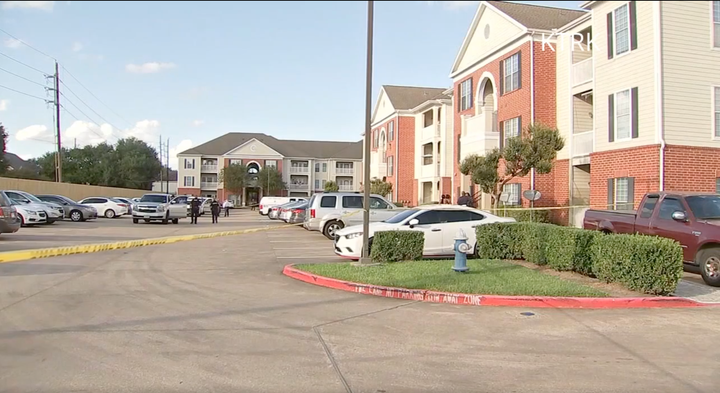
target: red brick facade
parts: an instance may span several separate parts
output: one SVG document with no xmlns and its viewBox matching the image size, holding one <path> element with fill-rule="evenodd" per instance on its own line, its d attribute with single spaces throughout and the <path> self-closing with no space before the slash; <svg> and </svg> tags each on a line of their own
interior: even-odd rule
<svg viewBox="0 0 720 393">
<path fill-rule="evenodd" d="M 404 203 L 412 203 L 417 201 L 417 187 L 413 186 L 415 178 L 414 168 L 415 156 L 415 116 L 400 116 L 396 115 L 373 128 L 372 151 L 377 152 L 379 148 L 381 131 L 385 130 L 386 146 L 385 155 L 388 173 L 380 175 L 385 177 L 387 182 L 393 184 L 393 201 L 400 201 Z M 390 158 L 392 157 L 393 168 L 390 173 Z M 392 136 L 390 132 L 391 122 L 393 129 Z"/>
<path fill-rule="evenodd" d="M 534 122 L 539 122 L 552 127 L 556 127 L 556 61 L 555 52 L 542 50 L 541 42 L 535 42 L 532 57 L 531 55 L 531 42 L 526 42 L 501 54 L 494 60 L 465 77 L 454 81 L 454 150 L 457 157 L 458 145 L 458 138 L 462 132 L 462 116 L 473 116 L 476 112 L 478 88 L 483 82 L 483 74 L 487 73 L 492 74 L 497 110 L 498 129 L 502 131 L 502 122 L 520 116 L 522 128 Z M 535 188 L 543 194 L 542 199 L 534 205 L 539 206 L 555 206 L 568 203 L 569 196 L 568 177 L 568 161 L 556 163 L 556 168 L 549 174 L 535 176 Z M 499 84 L 503 83 L 500 69 L 502 61 L 520 52 L 520 89 L 502 94 Z M 472 107 L 460 112 L 460 84 L 472 77 Z M 454 176 L 455 188 L 452 192 L 452 201 L 458 200 L 459 195 L 460 187 L 462 174 L 459 169 L 459 162 L 454 163 Z M 514 178 L 510 183 L 520 183 L 523 191 L 532 188 L 530 175 L 522 178 Z M 531 87 L 534 87 L 535 118 L 532 117 L 532 100 Z M 504 163 L 500 162 L 499 173 L 504 173 Z M 523 199 L 523 205 L 528 206 L 529 202 Z M 531 66 L 533 57 L 534 58 L 534 70 Z M 563 184 L 562 191 L 556 189 Z"/>
</svg>

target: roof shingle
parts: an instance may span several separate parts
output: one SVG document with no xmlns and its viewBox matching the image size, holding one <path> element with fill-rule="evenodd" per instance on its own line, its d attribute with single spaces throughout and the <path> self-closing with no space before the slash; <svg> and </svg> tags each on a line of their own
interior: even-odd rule
<svg viewBox="0 0 720 393">
<path fill-rule="evenodd" d="M 576 10 L 528 4 L 524 4 L 502 1 L 487 1 L 487 3 L 495 7 L 504 13 L 529 29 L 550 30 L 562 27 L 585 14 L 589 11 L 581 10 Z"/>
<path fill-rule="evenodd" d="M 446 88 L 437 88 L 388 85 L 383 85 L 383 88 L 395 110 L 410 110 L 429 100 L 441 98 L 447 98 L 443 93 L 448 89 Z"/>
</svg>

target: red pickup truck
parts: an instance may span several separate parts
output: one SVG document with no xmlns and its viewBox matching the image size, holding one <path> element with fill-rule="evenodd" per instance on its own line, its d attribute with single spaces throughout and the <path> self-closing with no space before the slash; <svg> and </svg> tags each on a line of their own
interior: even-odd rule
<svg viewBox="0 0 720 393">
<path fill-rule="evenodd" d="M 647 193 L 641 202 L 638 211 L 587 210 L 584 217 L 583 228 L 591 230 L 597 230 L 609 233 L 642 234 L 664 237 L 678 241 L 683 249 L 685 264 L 698 267 L 705 283 L 711 286 L 720 287 L 720 194 L 677 192 Z"/>
</svg>

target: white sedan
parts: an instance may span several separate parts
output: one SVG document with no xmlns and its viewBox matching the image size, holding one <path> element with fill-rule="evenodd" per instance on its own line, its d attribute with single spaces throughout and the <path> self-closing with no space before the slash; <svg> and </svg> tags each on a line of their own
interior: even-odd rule
<svg viewBox="0 0 720 393">
<path fill-rule="evenodd" d="M 369 228 L 369 236 L 371 248 L 373 234 L 378 231 L 403 230 L 415 230 L 424 232 L 424 257 L 430 257 L 453 256 L 456 236 L 461 228 L 467 237 L 467 242 L 475 252 L 476 242 L 475 228 L 479 225 L 502 222 L 515 222 L 515 218 L 499 217 L 484 211 L 459 205 L 427 205 L 403 211 L 383 222 L 371 222 Z M 345 227 L 337 232 L 334 242 L 334 250 L 337 255 L 346 258 L 356 260 L 361 257 L 362 247 L 362 225 Z"/>
</svg>

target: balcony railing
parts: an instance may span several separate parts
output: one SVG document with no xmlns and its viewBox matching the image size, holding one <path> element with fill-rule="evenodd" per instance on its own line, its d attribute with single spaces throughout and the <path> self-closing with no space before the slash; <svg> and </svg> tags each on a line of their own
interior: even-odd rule
<svg viewBox="0 0 720 393">
<path fill-rule="evenodd" d="M 309 184 L 304 183 L 292 184 L 293 183 L 287 185 L 287 186 L 289 190 L 308 190 L 309 188 Z"/>
<path fill-rule="evenodd" d="M 201 189 L 217 189 L 218 185 L 218 182 L 201 182 Z"/>
<path fill-rule="evenodd" d="M 420 174 L 422 178 L 428 178 L 435 177 L 436 175 L 436 165 L 430 164 L 426 165 L 422 165 Z"/>
<path fill-rule="evenodd" d="M 353 186 L 352 185 L 340 184 L 342 185 L 338 185 L 339 192 L 340 191 L 351 191 L 353 190 Z"/>
<path fill-rule="evenodd" d="M 335 171 L 336 171 L 337 174 L 350 174 L 350 175 L 354 174 L 354 168 L 341 167 L 337 167 Z"/>
<path fill-rule="evenodd" d="M 572 65 L 572 86 L 574 87 L 582 84 L 587 83 L 592 81 L 594 76 L 593 63 L 593 59 L 592 57 L 579 62 Z"/>
<path fill-rule="evenodd" d="M 218 168 L 219 167 L 215 164 L 216 165 L 202 165 L 201 167 L 201 171 L 204 172 L 217 172 Z"/>
<path fill-rule="evenodd" d="M 440 123 L 435 123 L 427 127 L 424 127 L 421 133 L 422 137 L 423 140 L 432 139 L 430 138 L 440 137 Z"/>
<path fill-rule="evenodd" d="M 474 117 L 465 118 L 462 125 L 463 129 L 463 135 L 460 141 L 460 146 L 461 160 L 469 155 L 474 154 L 483 155 L 494 148 L 499 147 L 499 132 L 497 132 L 497 123 L 495 113 L 490 113 L 472 116 Z"/>
<path fill-rule="evenodd" d="M 309 174 L 309 167 L 307 166 L 291 166 L 290 169 L 290 173 L 297 174 Z"/>
<path fill-rule="evenodd" d="M 593 152 L 594 148 L 594 131 L 588 131 L 584 132 L 573 134 L 573 144 L 572 153 L 573 157 L 577 157 L 586 156 Z"/>
</svg>

